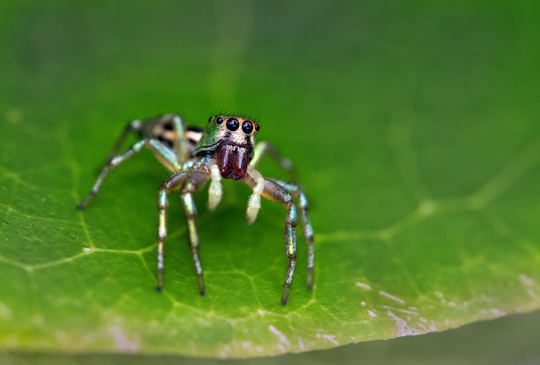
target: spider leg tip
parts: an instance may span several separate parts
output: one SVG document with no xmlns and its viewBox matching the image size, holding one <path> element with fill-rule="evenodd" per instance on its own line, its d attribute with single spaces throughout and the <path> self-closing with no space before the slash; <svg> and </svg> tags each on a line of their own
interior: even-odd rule
<svg viewBox="0 0 540 365">
<path fill-rule="evenodd" d="M 206 294 L 205 290 L 200 290 L 200 294 L 201 296 L 205 296 Z"/>
<path fill-rule="evenodd" d="M 307 289 L 310 290 L 314 289 L 313 288 L 313 283 L 312 285 L 311 283 L 307 285 Z"/>
<path fill-rule="evenodd" d="M 281 303 L 284 307 L 287 303 L 287 300 L 285 299 L 281 299 Z"/>
<path fill-rule="evenodd" d="M 163 290 L 162 286 L 157 286 L 156 288 L 157 292 L 162 292 L 162 288 Z"/>
</svg>

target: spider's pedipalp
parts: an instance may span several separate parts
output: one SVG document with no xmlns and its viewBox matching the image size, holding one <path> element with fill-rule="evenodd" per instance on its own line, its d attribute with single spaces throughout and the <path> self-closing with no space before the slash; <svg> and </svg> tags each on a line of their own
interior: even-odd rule
<svg viewBox="0 0 540 365">
<path fill-rule="evenodd" d="M 260 197 L 263 191 L 264 187 L 264 179 L 262 175 L 258 171 L 254 169 L 249 169 L 251 179 L 253 180 L 252 193 L 249 198 L 246 213 L 246 219 L 248 225 L 252 224 L 256 219 L 260 208 Z"/>
<path fill-rule="evenodd" d="M 209 196 L 208 201 L 208 210 L 213 212 L 221 200 L 222 196 L 221 176 L 219 168 L 215 162 L 210 165 L 211 181 L 208 191 Z"/>
</svg>

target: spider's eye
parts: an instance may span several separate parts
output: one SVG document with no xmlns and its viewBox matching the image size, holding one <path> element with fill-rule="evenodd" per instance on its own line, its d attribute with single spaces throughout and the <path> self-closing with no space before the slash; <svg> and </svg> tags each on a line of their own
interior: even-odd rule
<svg viewBox="0 0 540 365">
<path fill-rule="evenodd" d="M 216 122 L 218 125 L 223 123 L 224 120 L 223 117 L 220 116 L 216 118 Z"/>
<path fill-rule="evenodd" d="M 235 131 L 239 128 L 239 124 L 238 120 L 234 118 L 231 118 L 227 120 L 226 124 L 227 128 L 231 131 Z"/>
<path fill-rule="evenodd" d="M 259 131 L 260 127 L 260 125 L 256 123 L 255 124 L 255 130 L 258 131 Z"/>
<path fill-rule="evenodd" d="M 253 123 L 250 121 L 244 121 L 242 124 L 242 129 L 246 134 L 250 134 L 253 130 Z"/>
</svg>

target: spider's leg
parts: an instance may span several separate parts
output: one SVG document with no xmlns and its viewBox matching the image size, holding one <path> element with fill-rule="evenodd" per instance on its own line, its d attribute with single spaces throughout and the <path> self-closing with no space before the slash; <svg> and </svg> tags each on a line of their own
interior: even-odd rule
<svg viewBox="0 0 540 365">
<path fill-rule="evenodd" d="M 278 180 L 268 179 L 273 181 L 282 187 L 294 196 L 298 200 L 303 228 L 304 236 L 307 243 L 307 286 L 311 291 L 313 284 L 314 252 L 315 249 L 314 244 L 314 234 L 308 213 L 309 207 L 308 201 L 302 189 L 297 185 Z"/>
<path fill-rule="evenodd" d="M 124 128 L 122 132 L 115 142 L 106 160 L 99 166 L 97 171 L 101 171 L 118 153 L 124 142 L 129 135 L 133 133 L 141 133 L 144 127 L 145 122 L 140 120 L 133 120 L 128 123 Z"/>
<path fill-rule="evenodd" d="M 180 196 L 186 219 L 188 244 L 191 251 L 196 273 L 198 280 L 199 291 L 201 295 L 205 295 L 205 288 L 202 268 L 199 257 L 199 237 L 196 219 L 197 215 L 196 207 L 192 196 L 194 192 L 210 178 L 210 173 L 208 167 L 208 161 L 204 161 L 191 167 L 172 176 L 163 183 L 159 189 L 158 202 L 159 219 L 158 224 L 158 279 L 157 288 L 160 292 L 163 286 L 163 259 L 164 245 L 167 235 L 167 222 L 168 194 L 174 190 L 180 190 Z"/>
<path fill-rule="evenodd" d="M 128 159 L 142 150 L 145 145 L 145 141 L 141 140 L 132 145 L 128 150 L 123 153 L 119 155 L 112 156 L 101 170 L 99 175 L 90 192 L 83 201 L 82 201 L 75 207 L 78 209 L 84 209 L 97 194 L 103 182 L 107 176 L 110 170 L 115 168 Z"/>
<path fill-rule="evenodd" d="M 97 194 L 103 182 L 111 170 L 115 168 L 139 152 L 145 147 L 146 147 L 153 151 L 160 161 L 178 171 L 181 169 L 181 164 L 174 152 L 157 140 L 151 139 L 145 139 L 137 142 L 131 146 L 128 150 L 121 154 L 117 155 L 111 157 L 101 171 L 91 191 L 84 200 L 79 203 L 76 207 L 78 209 L 84 209 Z"/>
<path fill-rule="evenodd" d="M 294 181 L 297 181 L 297 176 L 293 166 L 290 160 L 284 157 L 273 145 L 265 141 L 261 141 L 263 142 L 258 142 L 255 146 L 253 157 L 249 164 L 254 168 L 258 168 L 257 167 L 260 163 L 262 159 L 265 155 L 270 155 L 280 166 L 284 170 L 292 177 Z"/>
<path fill-rule="evenodd" d="M 101 185 L 109 172 L 123 162 L 142 150 L 143 146 L 152 150 L 160 162 L 173 172 L 180 171 L 183 163 L 189 158 L 189 143 L 186 133 L 187 130 L 180 116 L 173 114 L 167 114 L 162 116 L 150 119 L 142 120 L 135 120 L 128 123 L 116 141 L 105 163 L 101 166 L 99 175 L 90 193 L 82 202 L 77 205 L 77 209 L 84 209 L 96 195 Z M 128 150 L 118 155 L 118 151 L 122 146 L 126 138 L 133 133 L 137 133 L 141 140 L 132 145 Z"/>
<path fill-rule="evenodd" d="M 192 195 L 196 189 L 198 184 L 194 184 L 191 180 L 187 180 L 183 188 L 181 194 L 181 199 L 186 219 L 188 242 L 190 250 L 191 251 L 197 277 L 199 290 L 200 295 L 205 295 L 205 288 L 203 276 L 203 272 L 199 257 L 199 237 L 196 219 L 197 215 L 196 207 Z"/>
<path fill-rule="evenodd" d="M 287 302 L 291 283 L 292 283 L 296 261 L 296 236 L 297 214 L 295 205 L 291 194 L 282 186 L 273 180 L 267 179 L 262 178 L 260 174 L 256 170 L 249 168 L 246 177 L 242 180 L 254 190 L 254 192 L 248 203 L 248 216 L 250 208 L 249 205 L 252 200 L 253 195 L 261 195 L 270 200 L 279 202 L 283 207 L 287 209 L 287 215 L 285 221 L 284 242 L 286 255 L 288 259 L 285 279 L 282 293 L 281 302 L 284 306 Z M 261 186 L 261 177 L 262 179 L 262 190 L 259 194 L 255 191 Z"/>
<path fill-rule="evenodd" d="M 181 189 L 188 173 L 184 171 L 170 177 L 162 183 L 158 191 L 158 229 L 157 258 L 157 269 L 158 273 L 157 278 L 157 290 L 161 291 L 163 287 L 164 252 L 164 247 L 167 236 L 167 213 L 169 204 L 168 201 L 168 194 L 172 191 Z"/>
<path fill-rule="evenodd" d="M 138 120 L 133 120 L 126 125 L 114 144 L 105 162 L 100 165 L 98 169 L 99 175 L 91 191 L 84 200 L 79 203 L 76 207 L 78 209 L 84 209 L 88 204 L 96 195 L 98 191 L 100 186 L 111 168 L 109 166 L 114 158 L 119 156 L 117 155 L 118 151 L 124 142 L 128 135 L 134 132 L 140 132 L 145 122 Z M 130 149 L 136 149 L 138 146 L 133 145 Z"/>
</svg>

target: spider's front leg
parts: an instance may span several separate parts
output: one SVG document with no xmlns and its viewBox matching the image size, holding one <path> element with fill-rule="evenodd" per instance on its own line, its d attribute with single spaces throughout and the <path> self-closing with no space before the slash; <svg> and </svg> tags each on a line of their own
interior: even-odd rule
<svg viewBox="0 0 540 365">
<path fill-rule="evenodd" d="M 248 172 L 243 181 L 253 189 L 253 193 L 248 201 L 247 216 L 248 223 L 252 222 L 255 218 L 260 205 L 260 195 L 270 200 L 278 202 L 287 210 L 287 215 L 285 221 L 284 241 L 285 251 L 288 261 L 282 295 L 281 302 L 284 306 L 287 302 L 290 288 L 293 279 L 296 262 L 296 235 L 297 215 L 296 206 L 294 203 L 292 195 L 282 186 L 277 182 L 271 179 L 266 179 L 255 169 L 249 167 Z"/>
<path fill-rule="evenodd" d="M 205 288 L 203 276 L 203 272 L 199 257 L 199 237 L 196 219 L 197 215 L 196 207 L 191 194 L 196 190 L 196 188 L 193 183 L 188 181 L 181 194 L 181 199 L 186 219 L 188 242 L 190 250 L 191 251 L 197 277 L 199 290 L 200 295 L 205 295 Z"/>
<path fill-rule="evenodd" d="M 294 196 L 298 200 L 303 227 L 304 234 L 307 244 L 307 288 L 312 290 L 313 282 L 314 254 L 314 235 L 308 212 L 309 207 L 307 198 L 300 186 L 296 183 L 298 179 L 295 171 L 291 162 L 286 158 L 270 143 L 263 141 L 256 145 L 253 158 L 250 162 L 250 166 L 255 169 L 261 161 L 264 156 L 268 155 L 274 159 L 281 167 L 285 171 L 290 175 L 294 182 L 292 183 L 268 178 L 265 180 L 271 180 L 280 186 Z M 259 207 L 260 206 L 258 197 L 259 193 L 254 188 L 254 193 L 250 198 L 250 204 L 248 204 L 248 223 L 254 221 Z"/>
<path fill-rule="evenodd" d="M 157 290 L 161 291 L 163 287 L 164 254 L 164 247 L 167 236 L 167 217 L 169 204 L 168 199 L 168 195 L 171 191 L 178 190 L 183 186 L 187 176 L 187 172 L 183 170 L 183 172 L 173 175 L 162 183 L 158 191 L 158 232 L 157 237 L 158 241 L 157 246 Z"/>
<path fill-rule="evenodd" d="M 161 184 L 158 194 L 158 240 L 157 255 L 158 269 L 157 288 L 159 292 L 163 289 L 164 247 L 167 236 L 167 223 L 168 195 L 171 191 L 180 190 L 180 196 L 186 219 L 188 243 L 192 256 L 198 281 L 199 291 L 201 295 L 205 295 L 205 289 L 202 266 L 200 262 L 199 253 L 199 237 L 196 219 L 197 215 L 197 210 L 192 195 L 207 180 L 212 176 L 205 162 L 194 167 L 174 175 Z"/>
</svg>

